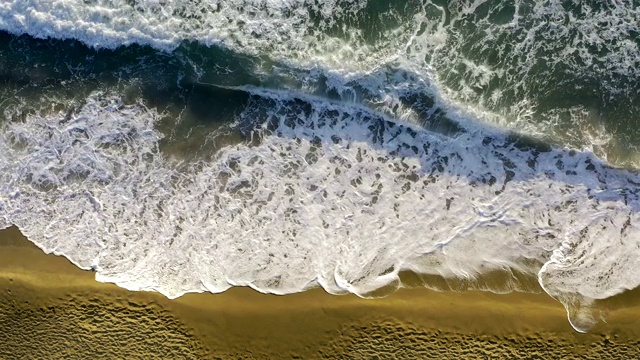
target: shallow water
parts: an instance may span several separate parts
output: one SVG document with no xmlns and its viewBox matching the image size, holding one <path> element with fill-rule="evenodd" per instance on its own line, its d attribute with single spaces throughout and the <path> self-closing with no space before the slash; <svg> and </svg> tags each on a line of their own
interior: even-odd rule
<svg viewBox="0 0 640 360">
<path fill-rule="evenodd" d="M 573 326 L 580 331 L 592 326 L 591 303 L 639 285 L 638 173 L 639 41 L 640 6 L 637 2 L 483 1 L 414 1 L 390 3 L 379 1 L 257 1 L 195 2 L 35 0 L 6 2 L 0 5 L 0 107 L 3 112 L 0 139 L 0 228 L 15 225 L 43 250 L 65 256 L 81 268 L 97 270 L 97 279 L 135 290 L 156 290 L 172 298 L 191 291 L 221 292 L 232 286 L 250 286 L 260 291 L 286 294 L 320 285 L 331 293 L 351 292 L 363 296 L 398 286 L 401 271 L 469 280 L 498 269 L 537 275 L 542 288 L 566 306 Z"/>
</svg>

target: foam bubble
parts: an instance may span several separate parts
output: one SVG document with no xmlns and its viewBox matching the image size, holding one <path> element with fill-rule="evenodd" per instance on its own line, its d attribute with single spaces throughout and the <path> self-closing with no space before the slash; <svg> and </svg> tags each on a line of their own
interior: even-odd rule
<svg viewBox="0 0 640 360">
<path fill-rule="evenodd" d="M 562 143 L 578 147 L 589 146 L 590 136 L 565 136 L 565 130 L 581 119 L 572 117 L 577 113 L 568 111 L 561 119 L 554 115 L 569 108 L 587 107 L 593 113 L 601 113 L 605 121 L 616 123 L 632 122 L 635 117 L 638 88 L 636 79 L 640 77 L 640 49 L 637 42 L 637 35 L 640 30 L 640 9 L 628 2 L 608 1 L 591 1 L 571 2 L 555 0 L 536 1 L 521 0 L 517 1 L 453 1 L 444 6 L 428 0 L 422 22 L 424 31 L 413 38 L 407 48 L 409 63 L 423 63 L 433 69 L 438 86 L 447 97 L 499 115 L 482 118 L 500 126 L 556 139 Z M 607 154 L 625 153 L 622 149 L 608 148 Z M 613 125 L 607 135 L 615 132 Z M 434 43 L 434 38 L 445 40 Z"/>
<path fill-rule="evenodd" d="M 13 0 L 0 3 L 0 28 L 15 34 L 29 34 L 36 37 L 72 38 L 94 47 L 114 48 L 122 45 L 141 44 L 172 52 L 182 41 L 195 41 L 207 45 L 224 47 L 240 53 L 255 55 L 265 59 L 263 71 L 269 72 L 275 60 L 300 68 L 318 67 L 329 80 L 327 85 L 331 88 L 333 79 L 347 78 L 351 72 L 384 75 L 380 67 L 397 64 L 427 81 L 434 81 L 442 97 L 483 110 L 481 120 L 529 134 L 546 138 L 580 149 L 592 147 L 591 141 L 603 141 L 597 152 L 618 165 L 637 165 L 637 159 L 623 156 L 638 145 L 633 136 L 637 103 L 640 51 L 636 39 L 639 29 L 640 10 L 627 2 L 569 2 L 557 0 L 533 1 L 451 1 L 444 5 L 434 1 L 411 1 L 385 4 L 361 0 L 333 0 L 320 2 L 243 0 L 221 1 L 28 0 L 24 1 Z M 594 140 L 589 133 L 565 134 L 580 118 L 580 114 L 566 109 L 583 107 L 597 116 L 606 132 Z M 351 89 L 357 101 L 357 86 Z M 384 76 L 374 81 L 385 82 Z M 332 72 L 341 74 L 332 78 Z M 627 125 L 612 126 L 608 123 Z"/>
<path fill-rule="evenodd" d="M 492 269 L 515 269 L 529 274 L 538 270 L 531 263 L 545 263 L 538 275 L 545 290 L 570 307 L 574 298 L 600 299 L 637 286 L 638 196 L 638 175 L 608 167 L 589 152 L 528 147 L 500 135 L 478 130 L 460 132 L 454 137 L 441 136 L 410 124 L 398 123 L 365 109 L 324 101 L 304 95 L 256 89 L 238 121 L 252 140 L 223 148 L 213 159 L 184 165 L 169 160 L 156 147 L 161 135 L 153 129 L 157 114 L 141 105 L 124 106 L 115 98 L 99 94 L 92 96 L 76 116 L 52 115 L 5 124 L 0 140 L 3 220 L 16 225 L 45 251 L 65 255 L 80 267 L 97 269 L 97 280 L 109 281 L 134 290 L 156 290 L 172 298 L 191 291 L 221 292 L 231 286 L 250 286 L 260 291 L 285 294 L 319 285 L 333 293 L 351 292 L 365 297 L 379 287 L 396 284 L 400 270 L 468 279 Z"/>
<path fill-rule="evenodd" d="M 11 0 L 0 3 L 0 29 L 37 37 L 74 38 L 90 46 L 111 48 L 137 43 L 172 52 L 185 39 L 262 59 L 251 73 L 283 91 L 239 86 L 233 89 L 252 94 L 236 125 L 251 141 L 227 145 L 221 135 L 208 140 L 221 149 L 213 158 L 185 164 L 158 149 L 157 113 L 141 104 L 124 106 L 118 98 L 95 93 L 77 114 L 29 115 L 25 121 L 4 124 L 0 136 L 0 229 L 14 224 L 45 251 L 67 256 L 80 267 L 97 269 L 97 278 L 136 290 L 157 290 L 172 298 L 191 291 L 221 291 L 238 284 L 266 292 L 291 293 L 318 285 L 333 293 L 352 292 L 364 297 L 383 286 L 397 286 L 399 270 L 469 279 L 494 268 L 537 273 L 543 289 L 566 305 L 573 326 L 582 330 L 591 324 L 590 302 L 637 286 L 638 175 L 610 167 L 595 156 L 617 163 L 638 163 L 619 159 L 628 147 L 607 121 L 620 107 L 633 114 L 638 75 L 638 9 L 623 2 L 571 4 L 555 0 L 503 2 L 455 1 L 443 6 L 431 1 L 385 5 L 364 1 L 237 1 Z M 478 124 L 479 120 L 558 141 L 584 151 L 526 146 L 494 128 Z M 573 89 L 571 103 L 553 102 L 567 91 Z"/>
<path fill-rule="evenodd" d="M 371 38 L 374 29 L 358 27 L 359 17 L 367 6 L 367 1 L 349 0 L 329 0 L 311 4 L 306 0 L 284 1 L 241 0 L 221 1 L 185 1 L 65 0 L 9 0 L 0 5 L 0 28 L 15 34 L 27 34 L 40 38 L 76 39 L 92 47 L 105 48 L 115 48 L 123 45 L 142 44 L 168 51 L 175 49 L 182 41 L 198 41 L 207 45 L 218 45 L 253 54 L 270 54 L 279 59 L 294 59 L 300 62 L 322 62 L 326 64 L 346 64 L 356 67 L 363 63 L 370 65 L 392 55 L 405 38 L 407 24 L 402 23 L 403 14 L 388 6 L 392 10 L 384 13 L 385 23 L 392 26 L 388 28 L 375 28 L 375 38 Z"/>
</svg>

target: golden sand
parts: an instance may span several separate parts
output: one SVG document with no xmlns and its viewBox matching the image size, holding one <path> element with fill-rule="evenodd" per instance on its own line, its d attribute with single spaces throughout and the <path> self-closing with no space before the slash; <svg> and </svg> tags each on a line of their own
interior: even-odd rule
<svg viewBox="0 0 640 360">
<path fill-rule="evenodd" d="M 93 273 L 80 270 L 61 257 L 46 255 L 13 228 L 0 232 L 0 359 L 246 359 L 283 358 L 326 359 L 345 358 L 353 359 L 480 358 L 574 358 L 611 359 L 640 358 L 640 325 L 636 291 L 600 303 L 610 323 L 599 325 L 588 334 L 577 333 L 570 327 L 563 307 L 545 294 L 514 293 L 501 295 L 478 291 L 438 292 L 422 288 L 402 289 L 383 299 L 366 300 L 353 296 L 334 296 L 317 289 L 298 294 L 282 296 L 261 294 L 246 288 L 234 288 L 222 294 L 189 294 L 175 300 L 169 300 L 156 293 L 130 292 L 114 285 L 95 282 Z"/>
</svg>

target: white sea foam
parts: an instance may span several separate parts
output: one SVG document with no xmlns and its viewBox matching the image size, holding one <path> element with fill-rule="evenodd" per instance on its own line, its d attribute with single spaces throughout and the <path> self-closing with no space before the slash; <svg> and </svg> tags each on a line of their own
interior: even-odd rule
<svg viewBox="0 0 640 360">
<path fill-rule="evenodd" d="M 100 48 L 114 48 L 124 45 L 136 44 L 149 45 L 162 50 L 171 51 L 184 41 L 196 41 L 208 45 L 220 45 L 245 53 L 269 55 L 282 60 L 289 59 L 299 62 L 322 62 L 333 65 L 341 64 L 356 67 L 374 64 L 393 54 L 406 38 L 408 24 L 399 23 L 398 28 L 380 29 L 378 43 L 367 43 L 365 30 L 349 27 L 343 27 L 338 23 L 347 20 L 366 5 L 367 1 L 349 0 L 343 1 L 333 0 L 311 3 L 305 0 L 282 1 L 250 0 L 206 1 L 104 0 L 8 0 L 0 4 L 0 29 L 17 34 L 27 34 L 40 38 L 76 39 L 90 46 Z M 336 35 L 327 35 L 327 29 L 336 29 Z"/>
<path fill-rule="evenodd" d="M 567 112 L 566 120 L 559 121 L 557 109 L 539 110 L 547 94 L 559 88 L 578 92 L 590 82 L 599 84 L 600 97 L 605 102 L 619 96 L 633 96 L 637 91 L 634 79 L 640 78 L 640 49 L 633 36 L 640 31 L 640 8 L 628 1 L 568 2 L 559 0 L 477 1 L 451 1 L 445 8 L 429 0 L 383 5 L 363 0 L 290 1 L 244 0 L 215 1 L 97 0 L 5 0 L 0 5 L 0 29 L 18 34 L 79 40 L 90 46 L 111 48 L 132 44 L 148 45 L 171 52 L 183 41 L 195 41 L 208 45 L 219 45 L 243 53 L 257 55 L 303 67 L 315 65 L 344 75 L 354 71 L 373 72 L 382 64 L 397 63 L 424 78 L 434 82 L 443 96 L 485 110 L 484 120 L 532 135 L 548 137 L 577 148 L 589 147 L 593 136 L 590 131 L 565 134 L 565 128 L 572 128 L 574 112 Z M 624 144 L 617 144 L 609 132 L 598 138 L 609 140 L 597 150 L 603 157 L 628 151 Z M 635 164 L 626 160 L 619 163 Z"/>
<path fill-rule="evenodd" d="M 581 146 L 589 141 L 590 134 L 574 134 L 580 137 L 563 137 L 561 128 L 572 126 L 561 122 L 537 108 L 557 99 L 544 98 L 550 93 L 561 95 L 572 93 L 600 98 L 603 103 L 622 96 L 635 96 L 637 89 L 635 79 L 640 78 L 640 48 L 636 38 L 640 28 L 640 8 L 631 1 L 606 1 L 519 0 L 515 1 L 450 1 L 446 9 L 427 1 L 424 23 L 440 23 L 415 36 L 407 47 L 408 57 L 414 64 L 423 62 L 433 69 L 437 75 L 439 87 L 447 97 L 503 114 L 490 119 L 498 125 L 537 135 L 553 136 L 575 146 Z M 594 93 L 580 93 L 585 87 L 595 87 Z M 433 43 L 433 38 L 446 40 Z"/>
<path fill-rule="evenodd" d="M 8 0 L 0 3 L 0 29 L 37 37 L 72 38 L 94 47 L 112 48 L 136 43 L 170 51 L 186 40 L 226 47 L 238 52 L 267 57 L 290 65 L 292 89 L 316 93 L 314 81 L 354 102 L 370 101 L 367 105 L 395 118 L 414 121 L 412 108 L 403 108 L 402 95 L 424 91 L 442 108 L 468 129 L 450 139 L 409 124 L 401 125 L 362 106 L 333 103 L 298 94 L 307 107 L 298 105 L 290 93 L 243 88 L 271 105 L 246 108 L 239 123 L 261 124 L 253 134 L 260 144 L 226 146 L 212 161 L 179 166 L 157 150 L 161 134 L 154 129 L 157 114 L 141 105 L 124 107 L 116 98 L 94 94 L 77 116 L 47 115 L 4 124 L 0 138 L 0 229 L 14 224 L 45 251 L 65 255 L 82 268 L 97 268 L 97 278 L 135 290 L 152 289 L 172 297 L 191 291 L 223 291 L 232 285 L 247 285 L 266 292 L 289 293 L 319 284 L 332 293 L 351 292 L 364 296 L 382 286 L 396 284 L 399 270 L 470 279 L 490 269 L 515 268 L 527 272 L 539 271 L 540 285 L 567 306 L 573 325 L 580 330 L 589 325 L 589 302 L 638 286 L 638 176 L 608 167 L 590 152 L 606 160 L 615 140 L 594 110 L 580 105 L 538 113 L 540 87 L 550 80 L 545 76 L 566 71 L 600 82 L 607 96 L 622 95 L 633 86 L 616 80 L 640 78 L 640 51 L 629 35 L 638 32 L 639 8 L 626 2 L 606 2 L 600 9 L 582 3 L 579 11 L 569 10 L 559 1 L 515 1 L 512 16 L 503 4 L 487 10 L 484 1 L 457 1 L 445 9 L 428 1 L 406 3 L 416 11 L 387 10 L 382 18 L 398 24 L 381 29 L 354 26 L 367 1 L 240 1 Z M 586 151 L 575 153 L 561 148 L 546 152 L 520 149 L 507 142 L 501 132 L 474 125 L 480 119 L 533 134 L 543 134 Z M 500 61 L 467 57 L 469 45 L 478 55 L 495 50 Z M 545 263 L 542 269 L 531 268 L 523 258 Z M 459 108 L 477 111 L 472 119 Z M 569 114 L 569 124 L 562 124 L 562 112 Z M 299 76 L 310 67 L 318 72 Z M 542 64 L 550 71 L 537 73 Z"/>
<path fill-rule="evenodd" d="M 153 128 L 157 114 L 141 105 L 123 106 L 117 99 L 96 93 L 75 117 L 66 118 L 64 114 L 28 117 L 25 121 L 5 124 L 0 135 L 1 217 L 4 223 L 14 224 L 45 251 L 64 255 L 83 268 L 95 268 L 97 280 L 113 282 L 132 290 L 156 290 L 171 298 L 192 291 L 219 292 L 238 284 L 266 292 L 291 293 L 319 284 L 331 293 L 351 292 L 363 296 L 382 286 L 397 285 L 400 270 L 470 279 L 487 270 L 513 268 L 529 273 L 537 271 L 525 258 L 545 264 L 538 277 L 546 291 L 573 309 L 587 300 L 604 298 L 640 284 L 636 271 L 640 257 L 636 245 L 640 239 L 637 187 L 639 176 L 608 167 L 589 153 L 558 149 L 545 152 L 518 148 L 501 137 L 478 131 L 463 133 L 451 138 L 431 133 L 413 125 L 395 123 L 367 110 L 306 97 L 262 90 L 240 116 L 239 125 L 256 124 L 253 142 L 224 147 L 213 160 L 181 166 L 168 160 L 156 147 L 161 135 Z M 577 330 L 588 326 L 581 311 L 571 319 Z"/>
</svg>

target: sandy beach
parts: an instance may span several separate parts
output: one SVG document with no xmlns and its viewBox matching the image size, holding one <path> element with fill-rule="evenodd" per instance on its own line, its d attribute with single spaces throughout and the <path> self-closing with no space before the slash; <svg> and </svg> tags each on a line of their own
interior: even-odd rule
<svg viewBox="0 0 640 360">
<path fill-rule="evenodd" d="M 0 231 L 0 359 L 190 359 L 337 358 L 361 359 L 468 358 L 638 358 L 640 354 L 640 328 L 637 293 L 631 292 L 600 303 L 608 322 L 599 324 L 588 334 L 577 333 L 569 326 L 563 306 L 545 294 L 510 293 L 501 295 L 478 291 L 440 292 L 419 288 L 402 289 L 383 299 L 362 299 L 351 295 L 340 296 L 330 295 L 319 289 L 286 296 L 266 295 L 247 288 L 234 288 L 222 294 L 189 294 L 173 301 L 155 293 L 127 291 L 114 285 L 95 282 L 93 272 L 80 270 L 62 257 L 47 255 L 21 235 L 16 228 Z"/>
<path fill-rule="evenodd" d="M 640 359 L 640 1 L 474 0 L 0 0 L 0 360 L 223 359 Z"/>
</svg>

